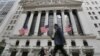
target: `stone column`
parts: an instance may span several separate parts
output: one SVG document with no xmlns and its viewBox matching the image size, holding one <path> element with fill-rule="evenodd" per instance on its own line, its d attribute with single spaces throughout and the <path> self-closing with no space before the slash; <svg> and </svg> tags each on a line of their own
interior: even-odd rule
<svg viewBox="0 0 100 56">
<path fill-rule="evenodd" d="M 68 35 L 67 31 L 66 33 L 65 30 L 66 25 L 67 26 L 66 22 L 67 23 L 64 13 L 64 10 L 61 11 L 61 12 L 63 25 L 63 29 L 64 35 Z"/>
<path fill-rule="evenodd" d="M 45 24 L 43 25 L 48 25 L 48 21 L 49 11 L 46 11 L 45 20 Z M 47 31 L 46 33 L 43 34 L 47 36 Z"/>
<path fill-rule="evenodd" d="M 36 24 L 35 28 L 34 35 L 38 35 L 39 26 L 40 22 L 41 15 L 41 11 L 39 11 L 38 14 Z"/>
<path fill-rule="evenodd" d="M 53 23 L 53 28 L 54 26 L 54 24 L 57 24 L 57 17 L 56 10 L 54 10 L 53 13 L 54 17 L 53 15 L 54 18 L 52 19 L 54 20 Z M 54 27 L 53 29 L 53 35 L 51 36 L 54 36 L 54 32 L 55 32 Z"/>
<path fill-rule="evenodd" d="M 70 10 L 70 14 L 71 24 L 72 22 L 73 33 L 76 35 L 78 35 L 78 31 L 77 28 L 74 16 L 72 12 L 72 10 Z"/>
<path fill-rule="evenodd" d="M 31 26 L 34 13 L 32 11 L 30 18 L 29 17 L 28 27 L 28 31 L 26 35 L 28 35 L 30 31 Z"/>
<path fill-rule="evenodd" d="M 54 24 L 57 24 L 57 19 L 56 10 L 53 11 L 54 15 Z"/>
</svg>

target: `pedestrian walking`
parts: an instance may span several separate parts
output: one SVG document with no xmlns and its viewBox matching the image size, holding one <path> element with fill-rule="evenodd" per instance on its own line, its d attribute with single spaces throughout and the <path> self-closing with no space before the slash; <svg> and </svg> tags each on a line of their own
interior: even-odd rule
<svg viewBox="0 0 100 56">
<path fill-rule="evenodd" d="M 58 50 L 62 51 L 61 52 L 64 56 L 68 56 L 66 52 L 63 47 L 64 47 L 64 46 L 66 42 L 64 37 L 63 32 L 59 26 L 57 25 L 59 24 L 55 24 L 54 26 L 55 32 L 54 37 L 50 36 L 54 41 L 55 46 L 53 52 L 53 54 L 51 55 L 55 56 Z"/>
</svg>

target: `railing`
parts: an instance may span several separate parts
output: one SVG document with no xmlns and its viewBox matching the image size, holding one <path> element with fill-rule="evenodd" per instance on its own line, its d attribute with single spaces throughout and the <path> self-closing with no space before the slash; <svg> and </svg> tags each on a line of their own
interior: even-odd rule
<svg viewBox="0 0 100 56">
<path fill-rule="evenodd" d="M 91 46 L 86 46 L 82 47 L 83 54 L 84 53 L 94 53 L 94 48 Z"/>
<path fill-rule="evenodd" d="M 80 53 L 80 50 L 79 46 L 70 46 L 69 49 L 70 53 Z"/>
</svg>

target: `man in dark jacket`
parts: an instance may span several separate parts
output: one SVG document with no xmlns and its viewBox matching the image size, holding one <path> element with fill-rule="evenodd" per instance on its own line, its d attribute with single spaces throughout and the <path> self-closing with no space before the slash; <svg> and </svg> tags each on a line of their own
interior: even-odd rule
<svg viewBox="0 0 100 56">
<path fill-rule="evenodd" d="M 64 56 L 68 56 L 66 52 L 63 47 L 66 42 L 64 38 L 64 37 L 63 33 L 61 29 L 58 25 L 59 24 L 55 24 L 54 26 L 55 30 L 54 38 L 52 38 L 54 41 L 55 45 L 53 53 L 53 56 L 55 56 L 56 53 L 59 49 L 61 51 Z"/>
</svg>

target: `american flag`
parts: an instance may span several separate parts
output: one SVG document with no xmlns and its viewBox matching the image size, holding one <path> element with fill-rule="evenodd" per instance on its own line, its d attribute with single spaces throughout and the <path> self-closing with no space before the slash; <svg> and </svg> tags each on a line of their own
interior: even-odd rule
<svg viewBox="0 0 100 56">
<path fill-rule="evenodd" d="M 25 35 L 28 31 L 28 29 L 26 28 L 21 28 L 19 31 L 19 32 L 21 36 Z"/>
<path fill-rule="evenodd" d="M 72 29 L 71 25 L 69 25 L 65 27 L 65 32 L 71 32 L 72 30 Z"/>
<path fill-rule="evenodd" d="M 48 25 L 46 26 L 42 26 L 40 29 L 42 33 L 48 32 Z"/>
<path fill-rule="evenodd" d="M 28 24 L 29 18 L 31 14 L 31 12 L 29 10 L 27 13 L 27 16 L 23 26 L 24 27 L 20 29 L 19 32 L 21 36 L 25 35 L 28 31 Z"/>
</svg>

